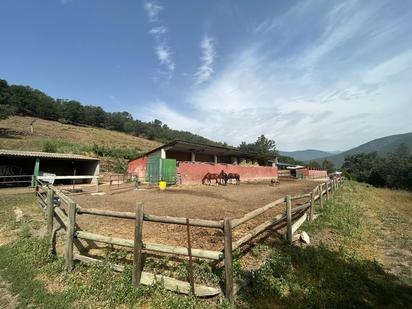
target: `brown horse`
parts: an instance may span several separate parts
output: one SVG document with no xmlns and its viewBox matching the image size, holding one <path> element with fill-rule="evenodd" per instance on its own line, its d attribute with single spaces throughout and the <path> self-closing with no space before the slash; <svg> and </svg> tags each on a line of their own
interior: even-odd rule
<svg viewBox="0 0 412 309">
<path fill-rule="evenodd" d="M 220 180 L 220 174 L 212 173 L 208 173 L 203 177 L 202 182 L 202 184 L 205 184 L 206 180 L 209 182 L 209 186 L 211 184 L 211 180 L 215 180 L 217 185 Z"/>
<path fill-rule="evenodd" d="M 236 180 L 235 184 L 240 184 L 240 175 L 236 173 L 228 173 L 227 175 L 227 179 L 231 181 L 232 183 L 232 179 L 235 179 Z"/>
<path fill-rule="evenodd" d="M 220 175 L 219 173 L 220 182 L 219 180 L 220 184 L 222 184 L 226 185 L 228 180 L 228 176 L 227 175 L 224 171 L 225 170 L 221 170 Z"/>
</svg>

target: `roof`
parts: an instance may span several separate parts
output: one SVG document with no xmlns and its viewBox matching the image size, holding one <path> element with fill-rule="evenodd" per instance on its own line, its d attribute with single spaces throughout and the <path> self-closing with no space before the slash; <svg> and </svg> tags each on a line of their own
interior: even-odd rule
<svg viewBox="0 0 412 309">
<path fill-rule="evenodd" d="M 238 157 L 258 159 L 264 160 L 273 159 L 274 157 L 270 155 L 262 155 L 255 153 L 248 153 L 240 151 L 234 147 L 230 147 L 210 145 L 198 143 L 188 142 L 180 140 L 176 140 L 158 147 L 139 156 L 135 159 L 145 156 L 160 150 L 161 149 L 178 151 L 187 152 L 192 152 L 213 155 L 238 156 Z"/>
<path fill-rule="evenodd" d="M 76 154 L 53 153 L 43 152 L 24 151 L 14 150 L 8 150 L 0 149 L 0 157 L 4 157 L 6 156 L 10 157 L 33 158 L 57 159 L 61 159 L 82 160 L 86 160 L 99 161 L 99 159 L 85 156 Z"/>
</svg>

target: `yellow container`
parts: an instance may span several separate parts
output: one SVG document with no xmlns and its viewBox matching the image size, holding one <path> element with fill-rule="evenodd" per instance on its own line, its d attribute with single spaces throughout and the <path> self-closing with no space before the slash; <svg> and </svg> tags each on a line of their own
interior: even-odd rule
<svg viewBox="0 0 412 309">
<path fill-rule="evenodd" d="M 160 180 L 159 185 L 160 190 L 165 190 L 166 188 L 167 183 L 165 181 L 161 181 Z"/>
</svg>

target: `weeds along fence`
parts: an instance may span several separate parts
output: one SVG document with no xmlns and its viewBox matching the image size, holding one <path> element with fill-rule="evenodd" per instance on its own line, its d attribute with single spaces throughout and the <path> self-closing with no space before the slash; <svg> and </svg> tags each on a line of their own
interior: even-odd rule
<svg viewBox="0 0 412 309">
<path fill-rule="evenodd" d="M 301 224 L 305 221 L 314 219 L 315 202 L 319 201 L 319 205 L 323 208 L 324 203 L 338 188 L 343 183 L 344 179 L 334 179 L 318 185 L 309 193 L 292 196 L 288 195 L 250 212 L 239 218 L 227 218 L 219 221 L 166 216 L 158 216 L 145 213 L 143 203 L 137 203 L 135 212 L 123 212 L 104 210 L 92 208 L 84 208 L 77 204 L 53 185 L 45 184 L 40 181 L 36 183 L 35 191 L 39 204 L 47 215 L 47 229 L 50 240 L 50 252 L 56 255 L 56 232 L 61 229 L 66 230 L 64 253 L 65 265 L 68 271 L 73 270 L 73 261 L 77 260 L 86 263 L 103 263 L 99 259 L 82 254 L 84 250 L 81 240 L 104 243 L 133 249 L 133 285 L 138 286 L 139 284 L 148 285 L 161 281 L 166 289 L 187 294 L 192 293 L 197 296 L 204 297 L 219 295 L 223 292 L 229 302 L 233 302 L 234 296 L 240 287 L 234 284 L 233 275 L 233 252 L 248 243 L 254 238 L 270 228 L 276 231 L 286 228 L 286 232 L 280 232 L 290 244 L 296 239 L 296 232 Z M 134 221 L 134 240 L 106 236 L 81 230 L 75 221 L 78 215 L 102 216 L 114 218 L 129 219 Z M 177 279 L 143 271 L 143 251 L 146 251 L 177 256 L 183 256 L 189 260 L 189 282 L 181 281 Z M 156 243 L 144 242 L 142 233 L 144 221 L 186 226 L 187 236 L 187 247 L 174 246 Z M 224 271 L 224 284 L 222 289 L 194 283 L 192 263 L 193 258 L 223 261 Z M 198 227 L 221 230 L 223 234 L 224 247 L 219 251 L 215 251 L 192 248 L 190 227 Z M 251 229 L 240 238 L 234 241 L 232 237 L 233 230 L 279 205 L 284 205 L 285 211 L 269 220 Z M 109 264 L 114 270 L 121 271 L 125 269 L 123 265 Z M 292 208 L 292 201 L 300 199 L 305 202 L 301 205 Z M 59 226 L 54 227 L 54 217 Z M 74 246 L 78 249 L 79 253 L 74 253 Z M 63 203 L 67 207 L 62 207 Z"/>
</svg>

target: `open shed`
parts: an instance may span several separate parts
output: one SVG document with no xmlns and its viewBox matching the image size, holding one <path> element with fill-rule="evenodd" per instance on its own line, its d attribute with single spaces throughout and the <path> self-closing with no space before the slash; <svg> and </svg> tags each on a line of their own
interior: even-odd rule
<svg viewBox="0 0 412 309">
<path fill-rule="evenodd" d="M 57 176 L 70 176 L 77 175 L 98 176 L 100 164 L 99 159 L 75 154 L 50 153 L 44 152 L 21 151 L 15 150 L 0 150 L 0 182 L 6 183 L 14 179 L 16 183 L 30 180 L 31 183 L 37 177 L 46 174 L 53 174 Z M 93 183 L 97 179 L 77 179 L 76 182 L 89 183 Z M 72 181 L 68 179 L 58 179 L 54 182 L 61 183 L 71 183 Z M 18 177 L 20 176 L 27 176 L 25 177 Z"/>
</svg>

